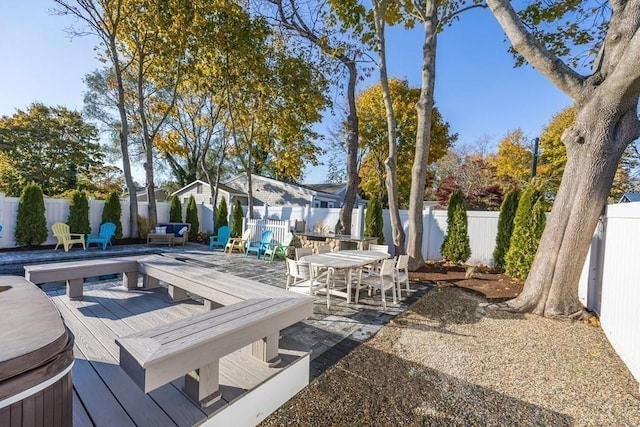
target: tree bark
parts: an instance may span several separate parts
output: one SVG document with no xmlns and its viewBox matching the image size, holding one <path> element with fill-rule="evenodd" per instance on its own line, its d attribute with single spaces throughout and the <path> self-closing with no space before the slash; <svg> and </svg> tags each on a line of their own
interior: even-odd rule
<svg viewBox="0 0 640 427">
<path fill-rule="evenodd" d="M 592 75 L 587 77 L 580 76 L 548 52 L 531 37 L 507 0 L 488 0 L 489 6 L 515 47 L 533 66 L 574 99 L 577 113 L 576 123 L 561 137 L 567 150 L 567 164 L 554 205 L 522 293 L 516 298 L 499 306 L 504 309 L 522 312 L 529 312 L 550 317 L 582 318 L 587 314 L 578 299 L 578 287 L 580 276 L 592 236 L 612 185 L 616 169 L 625 148 L 640 135 L 640 123 L 637 112 L 640 89 L 640 1 L 612 2 L 613 13 L 606 38 Z"/>
<path fill-rule="evenodd" d="M 377 49 L 379 57 L 379 68 L 381 87 L 386 113 L 388 132 L 388 156 L 384 163 L 386 172 L 386 184 L 388 199 L 388 203 L 392 233 L 392 243 L 394 247 L 393 255 L 405 254 L 405 235 L 400 218 L 397 187 L 397 138 L 395 114 L 388 80 L 386 59 L 385 24 L 386 10 L 387 4 L 386 0 L 373 0 L 372 3 L 374 15 L 374 22 L 377 38 Z"/>
<path fill-rule="evenodd" d="M 429 1 L 425 2 L 424 19 L 425 38 L 423 45 L 423 63 L 421 75 L 421 90 L 419 99 L 416 106 L 418 119 L 414 162 L 412 168 L 412 177 L 409 206 L 409 235 L 407 252 L 409 256 L 409 268 L 414 271 L 424 264 L 424 260 L 422 252 L 423 234 L 423 210 L 427 171 L 427 166 L 429 150 L 432 112 L 434 103 L 435 72 L 438 18 L 438 1 Z"/>
<path fill-rule="evenodd" d="M 347 133 L 347 178 L 344 202 L 341 208 L 339 216 L 341 230 L 334 231 L 351 234 L 352 214 L 356 199 L 359 182 L 357 163 L 357 157 L 359 140 L 358 135 L 358 121 L 355 98 L 356 99 L 355 93 L 357 80 L 357 66 L 354 60 L 340 59 L 348 70 L 349 77 L 348 81 L 347 98 L 348 102 Z"/>
</svg>

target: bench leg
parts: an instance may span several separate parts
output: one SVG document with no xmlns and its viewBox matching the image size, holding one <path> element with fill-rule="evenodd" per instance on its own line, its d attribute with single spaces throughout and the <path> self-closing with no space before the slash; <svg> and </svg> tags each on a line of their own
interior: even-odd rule
<svg viewBox="0 0 640 427">
<path fill-rule="evenodd" d="M 195 371 L 191 372 L 185 376 L 185 391 L 188 396 L 203 407 L 210 406 L 221 399 L 221 393 L 219 389 L 219 361 L 217 360 Z"/>
<path fill-rule="evenodd" d="M 66 290 L 67 294 L 70 299 L 83 298 L 83 284 L 84 278 L 78 279 L 71 279 L 66 281 Z"/>
<path fill-rule="evenodd" d="M 144 275 L 143 278 L 143 289 L 152 289 L 160 286 L 159 283 L 159 279 L 152 277 L 148 275 Z"/>
<path fill-rule="evenodd" d="M 270 367 L 280 362 L 278 355 L 279 343 L 279 332 L 277 332 L 253 343 L 252 344 L 252 355 L 262 361 L 268 363 Z"/>
<path fill-rule="evenodd" d="M 130 290 L 132 289 L 136 289 L 138 284 L 138 272 L 136 271 L 130 271 L 128 272 L 124 272 L 123 275 L 123 285 L 126 289 Z"/>
<path fill-rule="evenodd" d="M 203 299 L 204 305 L 205 310 L 209 311 L 222 307 L 222 305 L 214 301 L 206 300 L 208 299 Z"/>
<path fill-rule="evenodd" d="M 176 287 L 172 285 L 168 285 L 168 293 L 172 302 L 175 302 L 185 300 L 189 298 L 186 291 L 183 289 Z"/>
</svg>

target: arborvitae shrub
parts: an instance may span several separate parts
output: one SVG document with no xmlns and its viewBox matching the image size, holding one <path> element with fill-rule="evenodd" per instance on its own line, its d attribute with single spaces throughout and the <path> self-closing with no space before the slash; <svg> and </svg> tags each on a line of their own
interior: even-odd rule
<svg viewBox="0 0 640 427">
<path fill-rule="evenodd" d="M 240 237 L 242 233 L 242 229 L 243 215 L 242 207 L 239 199 L 236 200 L 232 209 L 231 237 Z"/>
<path fill-rule="evenodd" d="M 537 185 L 530 185 L 525 189 L 520 198 L 514 221 L 514 226 L 509 249 L 505 256 L 505 270 L 507 274 L 515 278 L 526 279 L 529 272 L 538 247 L 539 242 L 546 223 L 546 205 L 543 199 L 541 191 Z"/>
<path fill-rule="evenodd" d="M 384 244 L 382 208 L 378 195 L 374 195 L 370 201 L 365 214 L 365 236 L 377 237 L 377 244 Z"/>
<path fill-rule="evenodd" d="M 228 211 L 226 199 L 223 196 L 216 211 L 216 216 L 214 226 L 214 234 L 217 235 L 217 232 L 220 227 L 228 225 Z"/>
<path fill-rule="evenodd" d="M 170 204 L 169 221 L 172 222 L 178 223 L 182 222 L 182 206 L 179 197 L 175 195 L 171 197 Z"/>
<path fill-rule="evenodd" d="M 37 246 L 43 243 L 47 239 L 48 233 L 46 221 L 44 200 L 41 188 L 37 185 L 33 183 L 26 186 L 23 190 L 19 201 L 15 234 L 15 238 L 17 245 Z"/>
<path fill-rule="evenodd" d="M 115 236 L 116 239 L 120 239 L 123 237 L 123 233 L 121 219 L 121 205 L 118 193 L 114 191 L 109 194 L 103 208 L 102 217 L 102 223 L 110 222 L 116 225 Z"/>
<path fill-rule="evenodd" d="M 198 236 L 199 226 L 197 207 L 194 197 L 190 196 L 187 204 L 186 211 L 186 216 L 185 221 L 191 224 L 189 235 L 189 240 L 196 241 Z"/>
<path fill-rule="evenodd" d="M 68 217 L 68 224 L 71 233 L 87 234 L 91 233 L 89 218 L 89 205 L 85 192 L 76 190 L 71 193 L 71 202 Z"/>
<path fill-rule="evenodd" d="M 466 208 L 463 194 L 461 190 L 456 190 L 450 196 L 447 215 L 447 221 L 448 229 L 441 248 L 441 254 L 445 260 L 452 262 L 464 263 L 468 260 L 471 254 L 470 242 L 469 242 L 467 218 Z"/>
<path fill-rule="evenodd" d="M 513 232 L 514 220 L 520 196 L 520 191 L 516 189 L 509 192 L 505 197 L 502 203 L 499 216 L 495 248 L 493 254 L 494 263 L 496 268 L 503 270 L 505 263 L 505 256 L 509 249 L 511 237 Z"/>
<path fill-rule="evenodd" d="M 138 214 L 137 217 L 138 233 L 138 237 L 142 238 L 146 238 L 148 234 L 149 234 L 151 230 L 151 226 L 149 220 L 145 217 Z"/>
</svg>

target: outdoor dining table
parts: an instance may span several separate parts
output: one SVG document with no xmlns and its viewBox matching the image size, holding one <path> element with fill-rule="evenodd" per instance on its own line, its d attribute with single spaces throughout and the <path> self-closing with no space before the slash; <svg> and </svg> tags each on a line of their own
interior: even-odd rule
<svg viewBox="0 0 640 427">
<path fill-rule="evenodd" d="M 313 255 L 308 255 L 301 258 L 302 261 L 309 262 L 313 268 L 310 268 L 312 277 L 315 268 L 328 268 L 336 270 L 345 270 L 346 276 L 346 293 L 335 289 L 327 290 L 329 294 L 345 297 L 349 304 L 351 301 L 351 283 L 352 269 L 359 268 L 372 264 L 390 257 L 388 253 L 362 250 L 342 250 L 344 251 L 331 252 Z"/>
</svg>

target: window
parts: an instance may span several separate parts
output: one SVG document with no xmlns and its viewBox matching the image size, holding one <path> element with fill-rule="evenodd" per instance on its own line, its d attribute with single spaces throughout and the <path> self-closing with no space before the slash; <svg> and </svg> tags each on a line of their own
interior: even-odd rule
<svg viewBox="0 0 640 427">
<path fill-rule="evenodd" d="M 322 201 L 321 203 L 320 201 L 320 207 L 322 208 L 326 208 L 328 207 L 328 203 L 326 201 Z"/>
<path fill-rule="evenodd" d="M 203 185 L 201 184 L 197 184 L 196 191 L 197 194 L 202 194 L 203 190 Z"/>
<path fill-rule="evenodd" d="M 335 205 L 331 202 L 329 202 L 328 206 L 329 208 L 333 208 L 334 206 Z"/>
</svg>

